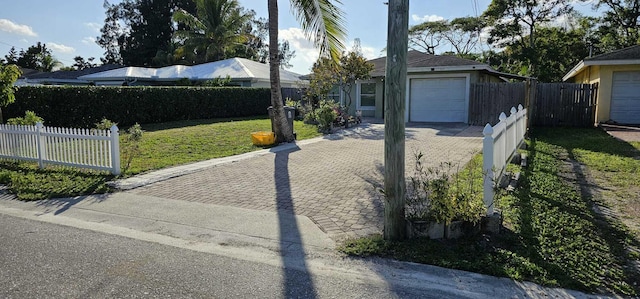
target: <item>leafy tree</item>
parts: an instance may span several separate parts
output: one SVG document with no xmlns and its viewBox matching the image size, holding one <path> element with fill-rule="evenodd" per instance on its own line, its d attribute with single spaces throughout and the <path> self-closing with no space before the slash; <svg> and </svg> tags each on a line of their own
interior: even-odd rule
<svg viewBox="0 0 640 299">
<path fill-rule="evenodd" d="M 419 51 L 431 54 L 436 54 L 436 50 L 441 44 L 445 38 L 444 33 L 450 29 L 450 26 L 448 22 L 443 20 L 444 21 L 430 21 L 415 25 L 409 28 L 409 48 Z"/>
<path fill-rule="evenodd" d="M 14 47 L 12 47 L 8 55 L 5 56 L 8 64 L 14 64 L 20 67 L 32 69 L 46 72 L 50 72 L 56 67 L 61 65 L 61 63 L 53 57 L 51 52 L 45 45 L 39 42 L 37 44 L 29 47 L 26 51 L 22 49 L 17 55 Z"/>
<path fill-rule="evenodd" d="M 105 0 L 103 7 L 106 11 L 105 22 L 101 31 L 101 35 L 97 39 L 97 43 L 106 50 L 102 63 L 122 64 L 134 66 L 148 66 L 153 64 L 153 59 L 158 51 L 165 49 L 171 40 L 174 29 L 172 22 L 173 12 L 180 8 L 191 12 L 195 9 L 191 0 L 125 0 L 117 4 L 111 4 Z"/>
<path fill-rule="evenodd" d="M 328 53 L 335 61 L 344 46 L 342 42 L 345 35 L 343 11 L 334 4 L 341 1 L 321 0 L 290 0 L 293 12 L 301 23 L 303 28 L 307 35 L 313 37 L 315 45 L 319 47 L 322 53 Z M 276 142 L 290 142 L 294 140 L 293 131 L 289 126 L 284 112 L 284 106 L 282 102 L 280 76 L 280 53 L 278 45 L 278 0 L 268 0 L 269 26 L 269 55 L 271 90 L 271 102 L 274 109 L 274 129 L 276 138 Z"/>
<path fill-rule="evenodd" d="M 11 47 L 8 54 L 6 55 L 5 56 L 5 64 L 13 64 L 17 65 L 18 61 L 18 54 L 15 48 L 16 47 Z"/>
<path fill-rule="evenodd" d="M 600 23 L 596 31 L 597 39 L 597 45 L 600 52 L 606 52 L 638 44 L 640 43 L 640 1 L 636 0 L 600 0 L 595 4 L 594 8 L 607 8 L 600 19 Z"/>
<path fill-rule="evenodd" d="M 351 95 L 352 88 L 358 80 L 366 80 L 370 78 L 370 72 L 374 69 L 374 65 L 368 62 L 363 56 L 361 51 L 359 39 L 356 39 L 354 47 L 350 52 L 340 58 L 340 61 L 336 76 L 341 89 L 344 92 L 348 99 L 346 104 L 347 108 L 351 107 L 352 100 Z"/>
<path fill-rule="evenodd" d="M 73 58 L 75 62 L 72 66 L 74 69 L 79 71 L 82 70 L 89 68 L 93 68 L 98 66 L 97 64 L 92 62 L 96 59 L 93 57 L 91 57 L 86 60 L 82 57 L 81 56 L 77 56 Z"/>
<path fill-rule="evenodd" d="M 267 20 L 263 18 L 258 18 L 260 19 L 253 20 L 253 24 L 251 33 L 249 36 L 250 38 L 245 49 L 251 51 L 251 55 L 247 54 L 243 57 L 249 58 L 264 63 L 269 63 L 269 24 Z M 278 47 L 280 54 L 280 67 L 284 69 L 292 67 L 290 61 L 295 55 L 295 51 L 291 49 L 290 45 L 288 41 L 279 41 Z"/>
<path fill-rule="evenodd" d="M 538 75 L 535 67 L 539 64 L 540 54 L 537 46 L 537 30 L 544 25 L 556 19 L 561 16 L 565 16 L 569 14 L 573 11 L 570 0 L 493 0 L 483 15 L 491 27 L 489 42 L 499 47 L 515 46 L 521 48 L 524 53 L 523 57 L 528 64 L 527 70 L 527 74 L 535 76 Z"/>
<path fill-rule="evenodd" d="M 2 108 L 7 106 L 15 101 L 14 88 L 14 84 L 21 75 L 20 69 L 15 65 L 0 65 L 0 123 L 3 123 Z"/>
<path fill-rule="evenodd" d="M 312 67 L 309 82 L 309 86 L 307 90 L 307 96 L 320 100 L 326 100 L 328 94 L 338 83 L 338 79 L 336 75 L 339 65 L 333 59 L 326 57 L 319 57 Z"/>
<path fill-rule="evenodd" d="M 443 36 L 455 50 L 456 54 L 461 57 L 468 58 L 476 48 L 479 40 L 481 30 L 486 26 L 483 18 L 473 17 L 454 18 L 449 24 L 449 30 L 444 32 Z"/>
<path fill-rule="evenodd" d="M 196 0 L 196 14 L 192 14 L 184 10 L 178 10 L 173 15 L 173 20 L 179 24 L 183 25 L 185 29 L 176 31 L 174 35 L 177 39 L 183 41 L 183 45 L 176 50 L 188 64 L 196 64 L 220 60 L 235 56 L 235 49 L 243 46 L 249 39 L 247 32 L 243 31 L 255 16 L 255 12 L 244 10 L 239 4 L 237 0 Z"/>
</svg>

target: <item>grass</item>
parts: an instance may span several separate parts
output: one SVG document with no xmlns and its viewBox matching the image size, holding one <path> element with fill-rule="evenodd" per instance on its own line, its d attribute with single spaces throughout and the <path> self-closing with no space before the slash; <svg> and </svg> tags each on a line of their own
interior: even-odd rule
<svg viewBox="0 0 640 299">
<path fill-rule="evenodd" d="M 217 119 L 215 120 L 196 120 L 147 125 L 141 126 L 145 132 L 140 145 L 140 155 L 133 158 L 130 167 L 124 175 L 125 176 L 177 165 L 239 154 L 262 149 L 252 144 L 250 133 L 257 131 L 271 131 L 270 119 Z M 35 200 L 84 195 L 109 192 L 108 182 L 114 177 L 106 172 L 91 171 L 74 168 L 53 166 L 38 170 L 37 164 L 28 162 L 14 162 L 3 160 L 0 163 L 0 183 L 8 186 L 10 191 L 22 200 Z M 295 120 L 294 129 L 297 133 L 298 140 L 307 139 L 320 136 L 315 127 Z M 121 137 L 121 152 L 128 145 L 124 133 Z M 123 169 L 128 157 L 122 156 Z"/>
<path fill-rule="evenodd" d="M 549 286 L 556 286 L 598 293 L 613 293 L 625 295 L 637 295 L 640 291 L 640 274 L 629 265 L 640 260 L 640 254 L 628 248 L 639 248 L 638 238 L 632 235 L 625 224 L 614 217 L 605 217 L 593 210 L 594 203 L 607 205 L 583 190 L 590 186 L 578 184 L 582 174 L 569 161 L 573 158 L 586 165 L 586 169 L 604 173 L 597 189 L 618 186 L 617 193 L 624 202 L 636 198 L 627 193 L 626 188 L 638 185 L 638 167 L 640 160 L 635 159 L 640 153 L 637 149 L 640 144 L 630 145 L 612 138 L 599 130 L 571 129 L 540 129 L 535 131 L 529 149 L 529 166 L 524 172 L 520 186 L 513 192 L 500 197 L 498 206 L 503 212 L 505 231 L 497 236 L 481 235 L 457 241 L 419 239 L 402 242 L 385 242 L 380 235 L 348 241 L 339 248 L 346 254 L 363 256 L 376 255 L 522 280 L 527 280 Z"/>
<path fill-rule="evenodd" d="M 36 200 L 53 198 L 68 197 L 109 192 L 110 190 L 106 183 L 114 177 L 110 174 L 102 172 L 79 170 L 66 167 L 47 167 L 39 170 L 37 164 L 33 163 L 2 161 L 0 163 L 0 184 L 8 185 L 11 192 L 17 195 L 18 199 L 23 200 Z"/>
<path fill-rule="evenodd" d="M 253 146 L 250 133 L 257 131 L 271 131 L 270 119 L 217 119 L 215 120 L 200 120 L 173 122 L 158 124 L 143 125 L 144 135 L 140 144 L 140 155 L 133 159 L 130 167 L 127 171 L 128 175 L 194 162 L 240 154 L 263 149 L 264 147 Z M 321 135 L 314 126 L 304 124 L 300 121 L 294 121 L 294 128 L 298 140 L 313 138 Z M 127 142 L 123 138 L 122 147 L 127 146 Z"/>
</svg>

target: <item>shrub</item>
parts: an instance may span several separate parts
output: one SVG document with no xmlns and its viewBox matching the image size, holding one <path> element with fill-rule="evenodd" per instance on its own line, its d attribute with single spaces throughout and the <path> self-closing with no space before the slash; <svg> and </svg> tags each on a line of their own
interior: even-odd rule
<svg viewBox="0 0 640 299">
<path fill-rule="evenodd" d="M 34 125 L 39 122 L 44 123 L 44 119 L 36 115 L 34 111 L 27 110 L 24 117 L 19 117 L 11 118 L 7 120 L 7 123 L 13 125 Z"/>
<path fill-rule="evenodd" d="M 140 154 L 140 148 L 139 144 L 143 136 L 143 132 L 140 125 L 136 123 L 127 130 L 125 137 L 125 142 L 123 145 L 123 157 L 126 162 L 123 172 L 126 172 L 130 167 L 133 158 Z"/>
<path fill-rule="evenodd" d="M 157 123 L 182 120 L 259 116 L 267 115 L 267 109 L 270 105 L 270 92 L 268 88 L 208 87 L 100 87 L 42 86 L 38 87 L 27 86 L 16 89 L 16 102 L 6 107 L 6 115 L 15 118 L 27 110 L 33 111 L 47 120 L 51 126 L 91 128 L 104 117 L 125 126 L 129 126 L 135 123 Z"/>
<path fill-rule="evenodd" d="M 405 200 L 406 208 L 406 218 L 413 220 L 425 220 L 448 224 L 452 221 L 457 220 L 476 222 L 480 220 L 485 211 L 484 204 L 482 200 L 483 187 L 481 182 L 482 174 L 477 172 L 477 162 L 474 158 L 465 169 L 461 170 L 451 162 L 442 163 L 437 167 L 425 168 L 422 163 L 423 153 L 415 153 L 416 163 L 413 176 L 411 176 L 407 187 Z"/>
<path fill-rule="evenodd" d="M 116 125 L 117 127 L 117 124 L 106 118 L 103 118 L 101 121 L 95 124 L 95 129 L 100 130 L 110 130 L 112 126 Z"/>
<path fill-rule="evenodd" d="M 319 108 L 314 111 L 315 118 L 318 122 L 318 127 L 319 131 L 326 132 L 330 132 L 331 126 L 336 119 L 337 115 L 335 108 L 336 104 L 332 101 L 328 101 L 322 100 L 324 101 L 320 101 Z"/>
</svg>

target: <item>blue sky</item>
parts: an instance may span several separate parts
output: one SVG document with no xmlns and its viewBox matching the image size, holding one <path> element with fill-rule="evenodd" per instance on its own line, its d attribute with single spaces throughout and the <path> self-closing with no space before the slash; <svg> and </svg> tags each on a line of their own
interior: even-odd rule
<svg viewBox="0 0 640 299">
<path fill-rule="evenodd" d="M 71 65 L 75 56 L 102 58 L 104 51 L 94 42 L 105 19 L 103 0 L 21 0 L 19 1 L 6 1 L 0 11 L 0 57 L 4 57 L 12 46 L 25 49 L 39 41 L 45 43 L 52 50 L 55 57 L 65 65 Z M 374 58 L 384 55 L 381 51 L 386 45 L 387 6 L 382 3 L 387 0 L 343 0 L 343 8 L 347 14 L 348 46 L 356 37 L 361 40 L 363 51 L 367 58 Z M 424 20 L 450 19 L 466 16 L 474 16 L 483 12 L 489 4 L 491 0 L 411 0 L 410 5 L 410 25 L 418 24 Z M 280 20 L 280 38 L 289 40 L 297 55 L 292 61 L 293 66 L 292 71 L 300 73 L 308 73 L 311 65 L 318 55 L 318 51 L 305 38 L 296 19 L 292 16 L 288 0 L 279 0 Z M 260 17 L 267 17 L 267 0 L 238 0 L 243 7 L 255 10 Z M 578 11 L 590 13 L 590 4 L 577 4 Z"/>
</svg>

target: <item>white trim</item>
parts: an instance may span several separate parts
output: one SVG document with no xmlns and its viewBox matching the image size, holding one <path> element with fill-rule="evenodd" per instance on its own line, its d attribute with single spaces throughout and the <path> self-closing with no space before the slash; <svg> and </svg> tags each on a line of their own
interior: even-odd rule
<svg viewBox="0 0 640 299">
<path fill-rule="evenodd" d="M 465 107 L 465 123 L 468 123 L 469 115 L 470 84 L 470 73 L 453 73 L 451 74 L 438 74 L 416 75 L 408 75 L 406 84 L 405 115 L 405 122 L 409 122 L 411 120 L 409 118 L 411 106 L 410 105 L 410 95 L 411 81 L 413 79 L 425 79 L 436 78 L 440 79 L 445 78 L 466 78 Z"/>
<path fill-rule="evenodd" d="M 373 79 L 369 80 L 358 81 L 356 84 L 356 110 L 359 110 L 376 111 L 376 106 L 374 101 L 374 106 L 361 106 L 361 84 L 364 83 L 371 84 L 371 83 L 375 84 L 376 88 L 374 95 L 375 95 L 377 100 L 377 81 Z"/>
<path fill-rule="evenodd" d="M 563 81 L 566 81 L 576 75 L 588 66 L 601 65 L 629 65 L 640 64 L 640 59 L 632 59 L 630 60 L 596 60 L 584 61 L 584 60 L 580 62 L 575 66 L 563 77 Z"/>
</svg>

